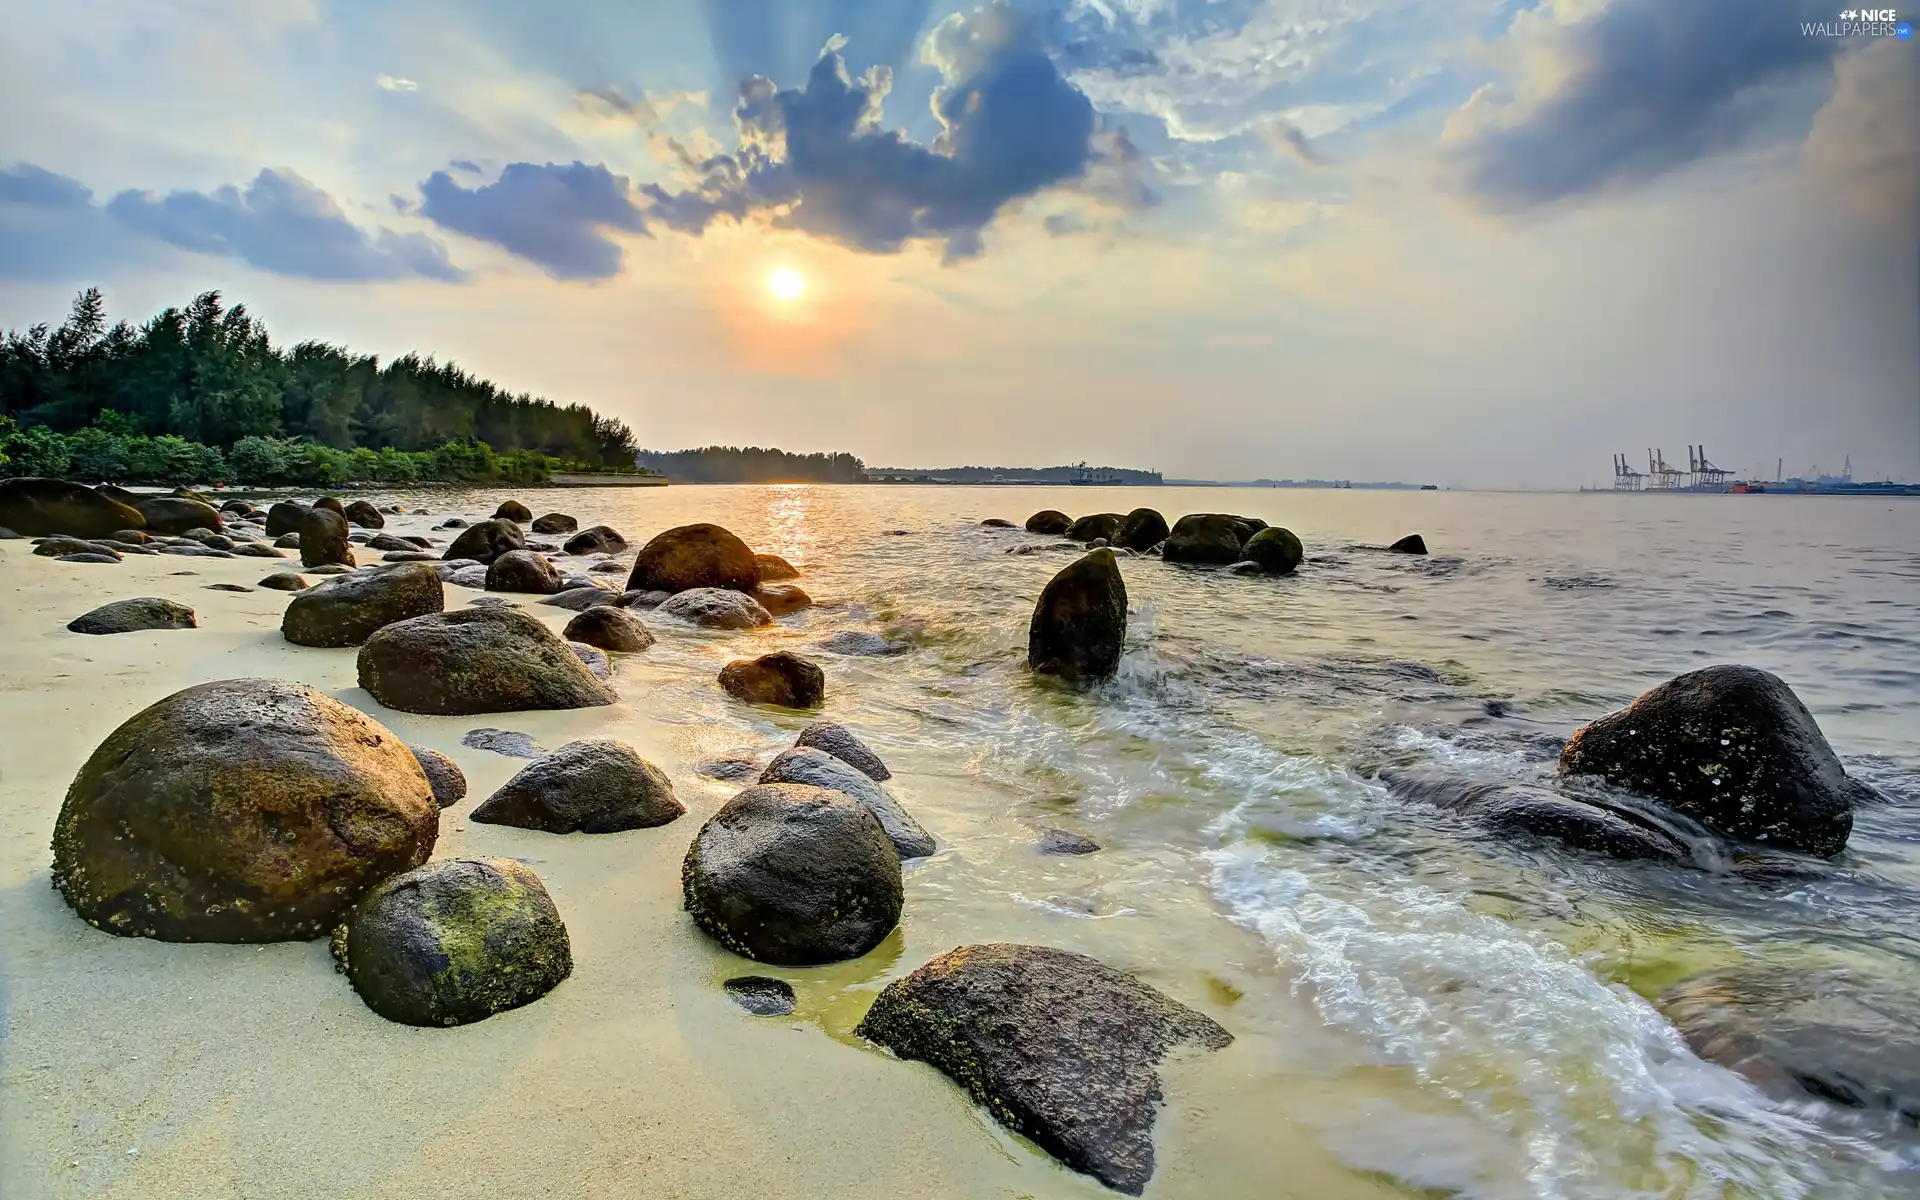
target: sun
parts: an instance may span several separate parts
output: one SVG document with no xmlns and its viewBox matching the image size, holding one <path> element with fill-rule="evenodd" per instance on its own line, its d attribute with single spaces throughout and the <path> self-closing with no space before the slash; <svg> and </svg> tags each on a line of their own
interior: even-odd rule
<svg viewBox="0 0 1920 1200">
<path fill-rule="evenodd" d="M 795 301 L 806 291 L 806 282 L 803 276 L 795 269 L 783 267 L 775 270 L 767 277 L 766 285 L 772 296 L 781 301 Z"/>
</svg>

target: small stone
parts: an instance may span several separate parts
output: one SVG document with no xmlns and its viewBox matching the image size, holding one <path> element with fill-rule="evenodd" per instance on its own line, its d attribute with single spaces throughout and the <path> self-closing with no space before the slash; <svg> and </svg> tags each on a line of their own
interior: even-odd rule
<svg viewBox="0 0 1920 1200">
<path fill-rule="evenodd" d="M 462 744 L 470 748 L 483 750 L 507 756 L 533 759 L 541 756 L 545 752 L 527 733 L 491 728 L 478 728 L 467 732 L 462 739 Z"/>
<path fill-rule="evenodd" d="M 796 999 L 791 985 L 782 980 L 761 976 L 742 976 L 725 980 L 723 988 L 740 1007 L 757 1016 L 784 1016 L 793 1014 L 796 1007 Z"/>
<path fill-rule="evenodd" d="M 1089 838 L 1056 828 L 1051 828 L 1044 831 L 1039 841 L 1039 847 L 1042 854 L 1051 855 L 1082 855 L 1094 853 L 1102 849 L 1098 843 Z"/>
</svg>

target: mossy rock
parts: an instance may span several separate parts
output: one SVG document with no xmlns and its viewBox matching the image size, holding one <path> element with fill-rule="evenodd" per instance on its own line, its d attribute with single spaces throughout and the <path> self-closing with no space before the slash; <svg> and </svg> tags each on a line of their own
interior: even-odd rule
<svg viewBox="0 0 1920 1200">
<path fill-rule="evenodd" d="M 533 513 L 523 504 L 514 500 L 509 500 L 502 503 L 493 515 L 494 519 L 511 521 L 517 524 L 526 524 L 532 521 Z"/>
<path fill-rule="evenodd" d="M 570 647 L 541 621 L 513 607 L 475 607 L 428 615 L 387 625 L 369 637 L 358 655 L 358 681 L 378 702 L 390 708 L 419 714 L 459 715 L 532 710 L 574 709 L 615 704 L 618 696 L 583 664 Z"/>
<path fill-rule="evenodd" d="M 1211 565 L 1229 565 L 1242 560 L 1242 546 L 1256 531 L 1238 518 L 1224 514 L 1191 514 L 1181 518 L 1173 527 L 1163 545 L 1162 556 L 1165 562 Z"/>
<path fill-rule="evenodd" d="M 547 559 L 530 549 L 508 551 L 498 556 L 488 566 L 484 585 L 488 591 L 554 596 L 563 590 L 562 577 Z"/>
<path fill-rule="evenodd" d="M 568 743 L 528 765 L 470 813 L 473 821 L 563 834 L 576 833 L 602 834 L 662 826 L 679 818 L 685 811 L 665 773 L 624 743 L 609 739 L 589 739 Z"/>
<path fill-rule="evenodd" d="M 439 751 L 424 747 L 411 746 L 412 751 L 429 781 L 434 797 L 443 810 L 465 799 L 468 785 L 463 771 L 452 759 Z"/>
<path fill-rule="evenodd" d="M 1065 535 L 1073 540 L 1085 543 L 1100 540 L 1112 543 L 1118 538 L 1125 518 L 1120 514 L 1102 513 L 1083 516 L 1072 523 Z"/>
<path fill-rule="evenodd" d="M 355 566 L 355 559 L 352 553 L 348 526 L 343 516 L 326 508 L 316 507 L 303 514 L 296 532 L 302 565 L 308 569 L 332 565 Z"/>
<path fill-rule="evenodd" d="M 1286 574 L 1294 571 L 1305 557 L 1301 541 L 1289 530 L 1279 527 L 1269 527 L 1259 531 L 1249 538 L 1242 549 L 1242 554 L 1246 560 L 1257 563 L 1264 572 L 1270 574 Z"/>
<path fill-rule="evenodd" d="M 797 654 L 783 651 L 748 660 L 736 660 L 726 665 L 718 675 L 720 686 L 730 695 L 747 702 L 801 709 L 817 707 L 825 697 L 826 677 L 819 665 Z"/>
<path fill-rule="evenodd" d="M 107 538 L 122 529 L 144 529 L 145 517 L 136 509 L 83 485 L 56 479 L 21 477 L 0 480 L 0 525 L 27 537 L 66 535 L 82 538 Z"/>
<path fill-rule="evenodd" d="M 467 560 L 486 565 L 508 552 L 528 549 L 527 544 L 520 527 L 510 520 L 493 519 L 477 523 L 464 529 L 441 556 L 446 561 Z"/>
<path fill-rule="evenodd" d="M 586 609 L 569 621 L 563 633 L 564 640 L 578 642 L 610 652 L 633 653 L 644 651 L 655 643 L 655 638 L 640 619 L 627 609 L 613 606 L 610 596 L 606 602 Z"/>
<path fill-rule="evenodd" d="M 433 568 L 420 564 L 405 564 L 381 570 L 335 577 L 293 597 L 284 611 L 281 627 L 284 638 L 291 644 L 312 647 L 347 647 L 360 645 L 381 628 L 396 622 L 445 610 L 445 589 Z"/>
<path fill-rule="evenodd" d="M 570 515 L 555 512 L 546 514 L 532 521 L 531 528 L 534 533 L 549 535 L 570 534 L 578 531 L 578 521 Z"/>
<path fill-rule="evenodd" d="M 83 634 L 106 635 L 149 630 L 173 630 L 198 628 L 197 614 L 191 607 L 164 598 L 142 597 L 111 602 L 74 619 L 66 626 L 70 631 Z"/>
<path fill-rule="evenodd" d="M 822 721 L 808 725 L 796 739 L 795 746 L 821 750 L 854 767 L 876 782 L 884 782 L 892 778 L 892 773 L 881 758 L 846 727 L 836 722 Z"/>
<path fill-rule="evenodd" d="M 1142 553 L 1160 544 L 1168 537 L 1170 530 L 1164 516 L 1154 509 L 1142 507 L 1131 511 L 1122 521 L 1118 536 L 1110 539 L 1114 545 Z"/>
<path fill-rule="evenodd" d="M 1095 549 L 1053 576 L 1038 599 L 1029 625 L 1028 666 L 1037 673 L 1055 675 L 1068 679 L 1091 679 L 1111 676 L 1118 668 L 1126 632 L 1127 595 L 1116 557 L 1110 549 Z"/>
<path fill-rule="evenodd" d="M 796 747 L 777 756 L 758 777 L 760 783 L 795 783 L 835 790 L 858 800 L 876 816 L 902 860 L 924 857 L 933 854 L 937 847 L 935 839 L 892 795 L 884 786 L 849 763 L 823 750 L 807 747 Z"/>
<path fill-rule="evenodd" d="M 1072 518 L 1057 510 L 1042 510 L 1030 516 L 1025 523 L 1026 532 L 1045 535 L 1066 535 L 1073 524 Z"/>
<path fill-rule="evenodd" d="M 782 556 L 768 553 L 756 553 L 754 557 L 762 582 L 766 583 L 790 580 L 801 577 L 801 572 Z"/>
<path fill-rule="evenodd" d="M 700 588 L 727 589 L 751 593 L 761 582 L 760 568 L 751 549 L 733 533 L 718 525 L 701 523 L 672 528 L 654 537 L 641 549 L 627 583 L 627 590 L 663 590 L 677 593 Z"/>
<path fill-rule="evenodd" d="M 332 951 L 360 996 L 376 1014 L 399 1023 L 429 1028 L 469 1024 L 541 999 L 572 973 L 571 944 L 561 916 L 538 876 L 527 866 L 506 858 L 437 861 L 386 881 L 364 896 L 332 936 Z"/>
<path fill-rule="evenodd" d="M 598 525 L 581 531 L 568 539 L 562 548 L 567 555 L 576 556 L 600 553 L 618 553 L 628 548 L 628 544 L 621 533 L 608 526 Z"/>
</svg>

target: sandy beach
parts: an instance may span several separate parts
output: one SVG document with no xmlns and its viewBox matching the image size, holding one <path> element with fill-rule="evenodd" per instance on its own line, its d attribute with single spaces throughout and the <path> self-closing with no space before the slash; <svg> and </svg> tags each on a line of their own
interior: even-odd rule
<svg viewBox="0 0 1920 1200">
<path fill-rule="evenodd" d="M 861 961 L 807 970 L 770 969 L 733 957 L 701 934 L 682 910 L 678 867 L 700 823 L 738 788 L 694 774 L 702 758 L 747 747 L 766 755 L 786 743 L 683 717 L 671 697 L 770 631 L 622 658 L 614 681 L 624 701 L 613 708 L 469 718 L 417 717 L 385 710 L 356 686 L 354 651 L 298 649 L 278 633 L 285 593 L 209 591 L 209 584 L 253 584 L 272 566 L 262 560 L 133 557 L 116 566 L 52 562 L 23 541 L 0 543 L 0 1191 L 9 1198 L 530 1197 L 1089 1197 L 1111 1194 L 1001 1130 L 944 1076 L 861 1043 L 850 1031 L 885 981 L 960 943 L 1022 931 L 958 929 L 952 916 L 916 913 L 916 889 L 939 885 L 925 868 L 909 869 L 903 928 Z M 573 976 L 539 1002 L 460 1029 L 419 1029 L 386 1022 L 363 1005 L 319 941 L 250 946 L 172 944 L 103 934 L 76 918 L 49 884 L 49 839 L 66 787 L 96 744 L 137 710 L 194 683 L 255 675 L 300 680 L 370 714 L 411 742 L 448 753 L 468 775 L 469 800 L 444 812 L 434 857 L 507 856 L 527 862 L 544 880 L 571 931 Z M 1169 1065 L 1152 1196 L 1368 1197 L 1408 1193 L 1337 1162 L 1309 1130 L 1316 1123 L 1364 1126 L 1376 1087 L 1314 1075 L 1299 1047 L 1322 1035 L 1306 1001 L 1290 1005 L 1297 1021 L 1236 1019 L 1231 999 L 1275 971 L 1255 935 L 1239 932 L 1239 982 L 1159 962 L 1149 940 L 1126 962 L 1110 935 L 1095 952 L 1228 1025 L 1239 1039 L 1225 1051 Z M 549 748 L 586 735 L 619 737 L 669 773 L 689 813 L 666 828 L 568 837 L 468 822 L 463 815 L 525 763 L 461 745 L 462 734 L 482 725 L 522 730 Z M 201 628 L 88 637 L 66 631 L 68 620 L 111 599 L 167 596 L 197 609 Z M 800 1010 L 789 1019 L 748 1016 L 718 986 L 737 973 L 774 974 L 794 983 Z M 952 783 L 916 776 L 910 752 L 876 739 L 900 777 L 894 788 L 910 804 Z M 941 831 L 946 853 L 966 855 L 968 838 L 1004 836 L 991 827 Z M 1033 940 L 1074 947 L 1068 923 L 1034 918 Z M 523 601 L 557 629 L 572 614 Z M 478 594 L 448 587 L 449 610 Z"/>
</svg>

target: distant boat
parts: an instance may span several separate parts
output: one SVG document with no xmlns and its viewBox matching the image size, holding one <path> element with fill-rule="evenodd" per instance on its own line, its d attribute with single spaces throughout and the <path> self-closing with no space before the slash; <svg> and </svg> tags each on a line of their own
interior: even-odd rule
<svg viewBox="0 0 1920 1200">
<path fill-rule="evenodd" d="M 1425 485 L 1421 485 L 1419 490 L 1426 491 L 1433 491 L 1438 490 L 1437 485 L 1427 484 Z"/>
</svg>

